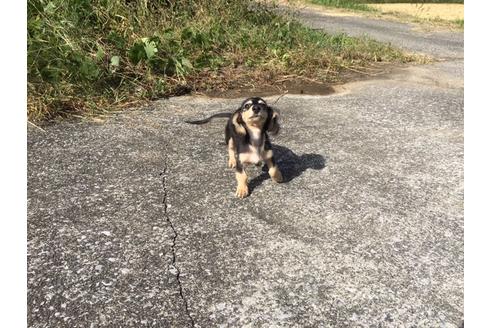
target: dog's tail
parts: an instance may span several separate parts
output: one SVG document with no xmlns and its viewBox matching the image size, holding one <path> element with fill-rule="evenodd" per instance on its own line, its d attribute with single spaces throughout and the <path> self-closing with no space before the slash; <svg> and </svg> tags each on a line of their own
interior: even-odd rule
<svg viewBox="0 0 492 328">
<path fill-rule="evenodd" d="M 213 119 L 214 118 L 220 117 L 227 118 L 231 117 L 232 113 L 224 112 L 220 113 L 218 113 L 211 116 L 207 118 L 200 120 L 195 120 L 191 121 L 189 120 L 185 120 L 186 123 L 193 124 L 203 124 L 207 123 Z"/>
</svg>

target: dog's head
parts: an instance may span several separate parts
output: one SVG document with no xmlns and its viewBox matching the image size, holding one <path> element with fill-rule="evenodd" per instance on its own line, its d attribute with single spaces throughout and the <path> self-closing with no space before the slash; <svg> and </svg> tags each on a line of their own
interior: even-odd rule
<svg viewBox="0 0 492 328">
<path fill-rule="evenodd" d="M 277 134 L 280 128 L 279 121 L 279 114 L 271 107 L 267 105 L 266 101 L 259 97 L 253 97 L 244 100 L 239 109 L 237 119 L 239 124 L 243 123 L 250 127 L 259 128 L 263 130 L 264 132 L 267 131 L 273 134 Z"/>
</svg>

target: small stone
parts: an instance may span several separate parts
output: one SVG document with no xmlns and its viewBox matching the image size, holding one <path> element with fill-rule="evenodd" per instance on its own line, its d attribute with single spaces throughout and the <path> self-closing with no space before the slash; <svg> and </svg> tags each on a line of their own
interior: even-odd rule
<svg viewBox="0 0 492 328">
<path fill-rule="evenodd" d="M 177 275 L 178 273 L 177 267 L 176 269 L 174 266 L 172 266 L 169 268 L 169 272 L 174 275 Z"/>
</svg>

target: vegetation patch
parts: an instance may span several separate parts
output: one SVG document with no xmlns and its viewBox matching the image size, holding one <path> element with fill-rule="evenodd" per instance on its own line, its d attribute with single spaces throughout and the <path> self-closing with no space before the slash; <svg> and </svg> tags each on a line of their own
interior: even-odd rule
<svg viewBox="0 0 492 328">
<path fill-rule="evenodd" d="M 288 16 L 280 16 L 266 4 L 253 1 L 202 0 L 188 1 L 166 0 L 137 0 L 133 1 L 115 0 L 28 0 L 28 119 L 34 122 L 69 115 L 88 115 L 121 108 L 143 101 L 195 91 L 236 88 L 257 84 L 271 85 L 282 79 L 300 77 L 326 82 L 335 81 L 342 70 L 363 68 L 379 62 L 405 62 L 417 59 L 387 45 L 364 38 L 353 38 L 343 34 L 329 35 L 307 28 Z"/>
<path fill-rule="evenodd" d="M 360 1 L 352 0 L 310 0 L 311 3 L 330 7 L 343 8 L 355 10 L 373 12 L 377 11 L 376 9 L 369 6 L 365 3 Z"/>
</svg>

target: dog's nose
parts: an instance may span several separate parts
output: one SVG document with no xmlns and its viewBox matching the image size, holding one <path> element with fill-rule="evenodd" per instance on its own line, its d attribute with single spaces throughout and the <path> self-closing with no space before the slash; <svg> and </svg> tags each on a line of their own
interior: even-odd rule
<svg viewBox="0 0 492 328">
<path fill-rule="evenodd" d="M 254 105 L 252 108 L 252 109 L 254 113 L 258 113 L 260 110 L 261 109 L 260 106 L 258 106 Z"/>
</svg>

